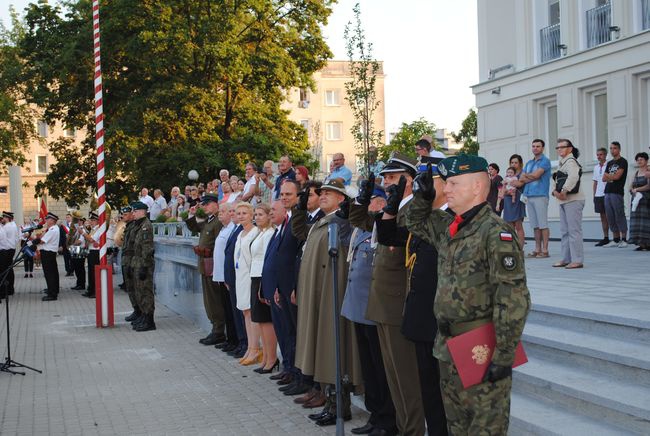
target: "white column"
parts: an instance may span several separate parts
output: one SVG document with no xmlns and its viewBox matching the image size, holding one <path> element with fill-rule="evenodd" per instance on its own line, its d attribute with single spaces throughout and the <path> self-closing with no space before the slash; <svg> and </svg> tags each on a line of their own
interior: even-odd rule
<svg viewBox="0 0 650 436">
<path fill-rule="evenodd" d="M 21 168 L 18 166 L 10 166 L 8 171 L 10 183 L 9 189 L 10 203 L 10 209 L 14 214 L 14 222 L 20 227 L 23 223 L 23 200 L 22 185 Z"/>
</svg>

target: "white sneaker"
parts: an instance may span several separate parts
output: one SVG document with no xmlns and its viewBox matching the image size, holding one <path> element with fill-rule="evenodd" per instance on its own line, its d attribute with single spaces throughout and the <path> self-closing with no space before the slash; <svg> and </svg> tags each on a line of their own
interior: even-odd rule
<svg viewBox="0 0 650 436">
<path fill-rule="evenodd" d="M 619 242 L 616 242 L 612 240 L 609 243 L 604 245 L 603 247 L 606 248 L 618 247 L 619 246 Z"/>
<path fill-rule="evenodd" d="M 626 241 L 622 240 L 617 244 L 618 248 L 626 248 L 628 245 Z"/>
</svg>

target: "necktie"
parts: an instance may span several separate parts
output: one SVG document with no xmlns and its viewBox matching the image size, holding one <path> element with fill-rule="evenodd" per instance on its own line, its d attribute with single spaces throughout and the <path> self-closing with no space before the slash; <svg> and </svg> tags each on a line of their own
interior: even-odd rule
<svg viewBox="0 0 650 436">
<path fill-rule="evenodd" d="M 463 220 L 462 216 L 458 215 L 456 215 L 454 219 L 454 220 L 449 227 L 449 232 L 451 237 L 453 238 L 457 232 L 458 231 L 458 227 L 459 225 Z"/>
</svg>

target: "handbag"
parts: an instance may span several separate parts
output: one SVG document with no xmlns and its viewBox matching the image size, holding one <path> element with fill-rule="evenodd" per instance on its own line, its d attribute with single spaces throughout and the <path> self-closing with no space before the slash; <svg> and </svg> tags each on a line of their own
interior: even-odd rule
<svg viewBox="0 0 650 436">
<path fill-rule="evenodd" d="M 562 171 L 559 169 L 552 175 L 554 182 L 555 180 L 556 185 L 555 192 L 561 192 L 568 178 L 568 173 Z M 574 157 L 570 159 L 574 160 L 579 167 L 579 171 L 578 180 L 576 184 L 572 190 L 567 192 L 567 194 L 575 194 L 579 192 L 580 186 L 580 182 L 582 175 L 582 167 Z"/>
</svg>

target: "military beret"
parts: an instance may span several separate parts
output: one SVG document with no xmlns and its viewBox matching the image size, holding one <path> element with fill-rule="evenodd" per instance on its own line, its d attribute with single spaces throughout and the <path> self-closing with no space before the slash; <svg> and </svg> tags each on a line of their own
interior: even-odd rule
<svg viewBox="0 0 650 436">
<path fill-rule="evenodd" d="M 317 188 L 316 192 L 319 196 L 322 190 L 329 190 L 337 192 L 349 198 L 349 196 L 344 185 L 337 179 L 333 179 L 326 182 L 318 189 Z"/>
<path fill-rule="evenodd" d="M 125 206 L 121 208 L 120 211 L 122 214 L 129 213 L 133 211 L 133 208 L 130 206 Z"/>
<path fill-rule="evenodd" d="M 444 159 L 439 157 L 423 156 L 419 158 L 418 170 L 419 174 L 427 171 L 427 164 L 431 162 L 432 170 L 432 174 L 435 176 L 439 175 L 438 164 Z"/>
<path fill-rule="evenodd" d="M 208 202 L 213 202 L 217 203 L 219 202 L 219 198 L 217 194 L 209 193 L 208 193 L 201 197 L 201 204 L 204 205 L 210 203 Z"/>
<path fill-rule="evenodd" d="M 136 202 L 132 202 L 131 205 L 130 205 L 133 211 L 138 210 L 148 210 L 148 208 L 146 204 L 140 201 L 134 201 Z"/>
<path fill-rule="evenodd" d="M 5 218 L 13 219 L 14 218 L 14 214 L 11 212 L 7 211 L 3 211 L 2 216 Z"/>
<path fill-rule="evenodd" d="M 438 165 L 438 170 L 443 180 L 445 180 L 450 177 L 466 174 L 482 172 L 488 172 L 488 162 L 483 158 L 478 156 L 462 154 L 461 154 L 443 159 Z"/>
<path fill-rule="evenodd" d="M 383 168 L 380 173 L 380 175 L 391 173 L 406 172 L 413 177 L 417 174 L 417 162 L 413 159 L 407 156 L 397 153 L 393 153 L 390 158 L 387 164 Z"/>
</svg>

